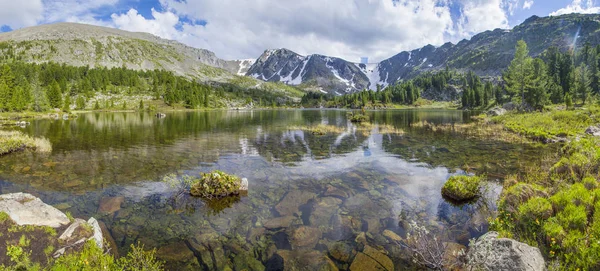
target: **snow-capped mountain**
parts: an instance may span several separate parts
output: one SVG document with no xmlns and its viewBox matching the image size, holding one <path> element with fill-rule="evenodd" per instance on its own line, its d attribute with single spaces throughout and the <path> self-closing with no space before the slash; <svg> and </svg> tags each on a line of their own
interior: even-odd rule
<svg viewBox="0 0 600 271">
<path fill-rule="evenodd" d="M 464 71 L 472 71 L 481 76 L 499 76 L 513 58 L 515 45 L 519 39 L 527 42 L 531 56 L 538 56 L 551 46 L 555 46 L 562 50 L 571 50 L 575 39 L 577 48 L 587 43 L 596 44 L 600 43 L 600 14 L 572 14 L 553 17 L 542 17 L 533 16 L 511 30 L 499 29 L 483 32 L 474 36 L 469 40 L 463 40 L 455 44 L 447 43 L 439 47 L 428 45 L 419 49 L 401 52 L 379 63 L 371 64 L 357 64 L 342 59 L 318 55 L 302 56 L 286 49 L 267 50 L 248 71 L 247 75 L 266 81 L 280 81 L 292 85 L 314 85 L 329 93 L 353 92 L 365 89 L 376 89 L 378 84 L 384 87 L 400 81 L 410 79 L 425 72 L 441 70 L 447 67 L 453 70 Z"/>
<path fill-rule="evenodd" d="M 331 93 L 344 93 L 366 88 L 369 86 L 369 79 L 359 66 L 339 58 L 316 55 L 303 56 L 286 49 L 278 49 L 276 50 L 266 50 L 257 60 L 248 71 L 246 75 L 265 81 L 278 82 L 283 82 L 290 85 L 295 85 L 316 86 Z"/>
</svg>

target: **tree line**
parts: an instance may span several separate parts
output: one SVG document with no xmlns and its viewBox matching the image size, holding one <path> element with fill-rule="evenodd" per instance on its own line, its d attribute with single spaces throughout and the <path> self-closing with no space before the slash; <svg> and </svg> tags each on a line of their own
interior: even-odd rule
<svg viewBox="0 0 600 271">
<path fill-rule="evenodd" d="M 33 110 L 34 111 L 43 111 L 56 108 L 66 111 L 70 108 L 87 109 L 114 108 L 114 101 L 110 100 L 100 105 L 97 98 L 93 106 L 89 105 L 90 99 L 96 98 L 100 94 L 111 96 L 117 94 L 124 96 L 138 95 L 151 96 L 156 100 L 162 100 L 168 106 L 181 106 L 192 109 L 223 107 L 227 106 L 227 101 L 233 100 L 271 106 L 278 106 L 287 103 L 288 99 L 283 94 L 275 93 L 260 89 L 249 89 L 226 83 L 207 83 L 195 81 L 163 70 L 153 70 L 141 71 L 128 69 L 124 67 L 116 68 L 91 68 L 87 66 L 79 67 L 49 62 L 39 64 L 27 63 L 20 61 L 4 61 L 0 66 L 0 112 Z M 127 108 L 126 101 L 120 101 L 123 106 Z M 132 103 L 130 107 L 138 107 Z"/>
</svg>

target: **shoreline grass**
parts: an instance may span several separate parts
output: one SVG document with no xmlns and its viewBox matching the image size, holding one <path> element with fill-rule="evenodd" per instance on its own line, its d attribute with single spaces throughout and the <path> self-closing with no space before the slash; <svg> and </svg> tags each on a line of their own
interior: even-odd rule
<svg viewBox="0 0 600 271">
<path fill-rule="evenodd" d="M 52 147 L 50 141 L 45 138 L 36 138 L 26 135 L 21 132 L 17 131 L 4 131 L 0 130 L 0 156 L 8 154 L 15 152 L 26 150 L 26 149 L 41 153 L 48 153 L 52 151 Z"/>
</svg>

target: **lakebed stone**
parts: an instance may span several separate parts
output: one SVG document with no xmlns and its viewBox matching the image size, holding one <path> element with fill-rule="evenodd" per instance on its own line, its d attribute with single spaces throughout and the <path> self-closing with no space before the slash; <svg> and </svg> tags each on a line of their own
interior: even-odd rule
<svg viewBox="0 0 600 271">
<path fill-rule="evenodd" d="M 107 214 L 112 214 L 120 210 L 121 206 L 124 201 L 124 197 L 120 196 L 121 197 L 103 197 L 100 201 L 99 207 L 98 209 L 98 213 Z"/>
<path fill-rule="evenodd" d="M 299 208 L 310 200 L 316 197 L 315 193 L 299 190 L 293 190 L 288 193 L 276 206 L 275 208 L 281 216 L 287 216 L 292 215 L 299 212 Z"/>
<path fill-rule="evenodd" d="M 301 226 L 296 228 L 291 229 L 289 233 L 289 239 L 290 243 L 294 249 L 303 248 L 307 248 L 311 249 L 315 247 L 322 235 L 321 231 L 318 228 L 305 226 Z"/>
<path fill-rule="evenodd" d="M 287 250 L 278 250 L 272 258 L 267 263 L 266 270 L 282 270 L 286 271 L 307 270 L 333 271 L 337 271 L 338 269 L 334 262 L 321 252 L 312 250 L 297 250 L 293 251 Z"/>
<path fill-rule="evenodd" d="M 8 194 L 0 195 L 0 212 L 4 212 L 8 214 L 13 221 L 19 225 L 49 226 L 50 227 L 57 228 L 68 224 L 71 222 L 64 213 L 54 207 L 44 203 L 38 198 L 30 194 L 24 193 L 14 193 L 12 194 Z"/>
</svg>

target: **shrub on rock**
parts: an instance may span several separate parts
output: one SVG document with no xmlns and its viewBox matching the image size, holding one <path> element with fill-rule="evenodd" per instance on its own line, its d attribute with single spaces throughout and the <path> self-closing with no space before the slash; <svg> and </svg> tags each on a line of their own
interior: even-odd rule
<svg viewBox="0 0 600 271">
<path fill-rule="evenodd" d="M 453 200 L 458 201 L 467 201 L 476 198 L 479 194 L 482 178 L 478 176 L 451 176 L 442 188 L 442 195 Z"/>
<path fill-rule="evenodd" d="M 241 187 L 242 181 L 239 177 L 225 173 L 221 171 L 216 170 L 209 173 L 205 173 L 201 174 L 201 178 L 191 184 L 190 190 L 190 194 L 194 196 L 206 198 L 215 198 L 224 197 L 229 195 L 238 194 Z"/>
</svg>

